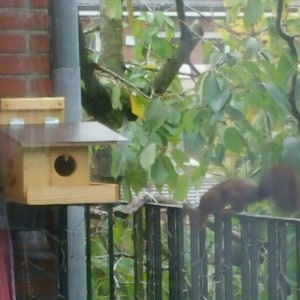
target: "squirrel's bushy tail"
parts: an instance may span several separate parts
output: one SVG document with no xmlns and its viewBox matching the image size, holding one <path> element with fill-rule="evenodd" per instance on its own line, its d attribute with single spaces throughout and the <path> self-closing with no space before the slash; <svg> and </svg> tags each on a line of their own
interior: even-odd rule
<svg viewBox="0 0 300 300">
<path fill-rule="evenodd" d="M 300 179 L 298 174 L 293 168 L 288 165 L 284 164 L 279 164 L 274 166 L 265 173 L 262 177 L 258 185 L 258 191 L 260 198 L 265 198 L 272 197 L 276 206 L 280 211 L 286 215 L 292 214 L 300 210 Z"/>
</svg>

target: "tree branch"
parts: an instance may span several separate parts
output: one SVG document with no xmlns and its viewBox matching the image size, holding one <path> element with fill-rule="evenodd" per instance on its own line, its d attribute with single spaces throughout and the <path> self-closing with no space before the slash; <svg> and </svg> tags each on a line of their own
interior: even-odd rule
<svg viewBox="0 0 300 300">
<path fill-rule="evenodd" d="M 191 35 L 186 24 L 185 19 L 185 13 L 183 0 L 176 0 L 176 6 L 177 14 L 179 22 L 181 35 L 180 36 L 181 41 L 183 42 L 186 47 L 189 43 L 191 39 Z"/>
<path fill-rule="evenodd" d="M 289 103 L 290 101 L 292 115 L 294 116 L 297 121 L 298 125 L 298 129 L 300 132 L 300 114 L 296 104 L 296 97 L 297 75 L 298 77 L 297 70 L 297 63 L 298 59 L 297 54 L 297 50 L 295 44 L 295 37 L 290 35 L 283 31 L 282 26 L 281 28 L 281 23 L 283 8 L 283 0 L 278 0 L 277 5 L 276 27 L 277 32 L 282 39 L 287 43 L 290 50 L 290 53 L 292 58 L 295 65 L 295 70 L 293 75 L 292 76 L 290 92 L 288 98 Z"/>
<path fill-rule="evenodd" d="M 290 52 L 294 60 L 295 59 L 297 58 L 297 52 L 296 47 L 294 43 L 294 37 L 289 35 L 285 32 L 283 30 L 281 26 L 281 22 L 283 9 L 283 0 L 278 0 L 277 5 L 277 10 L 276 25 L 276 29 L 280 37 L 284 40 L 285 40 L 289 47 L 290 48 Z"/>
<path fill-rule="evenodd" d="M 152 83 L 152 92 L 159 94 L 163 94 L 166 90 L 174 78 L 177 74 L 182 64 L 187 61 L 188 56 L 196 45 L 203 34 L 203 30 L 199 20 L 195 20 L 189 29 L 188 32 L 189 37 L 188 38 L 190 42 L 186 42 L 186 38 L 180 39 L 179 45 L 174 51 L 172 56 L 166 60 L 165 64 L 160 68 L 155 77 Z"/>
</svg>

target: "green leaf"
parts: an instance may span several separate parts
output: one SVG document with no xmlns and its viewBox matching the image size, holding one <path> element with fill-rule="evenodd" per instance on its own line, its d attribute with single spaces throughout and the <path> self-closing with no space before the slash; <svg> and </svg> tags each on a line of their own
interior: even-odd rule
<svg viewBox="0 0 300 300">
<path fill-rule="evenodd" d="M 180 201 L 184 200 L 187 196 L 189 188 L 189 181 L 187 175 L 183 174 L 178 177 L 178 178 L 174 192 L 174 198 L 176 201 Z"/>
<path fill-rule="evenodd" d="M 251 125 L 246 118 L 245 114 L 243 114 L 243 112 L 230 105 L 229 104 L 226 108 L 226 111 L 235 123 L 240 124 L 241 127 L 239 127 L 240 129 L 242 128 L 246 130 L 253 135 L 256 136 L 260 137 L 259 134 L 259 132 L 252 126 Z M 260 106 L 258 105 L 264 101 L 259 101 L 261 99 L 255 94 L 254 93 L 255 97 L 251 92 L 249 93 L 251 100 L 258 98 L 258 102 L 259 103 L 254 105 L 256 108 Z"/>
<path fill-rule="evenodd" d="M 155 15 L 154 13 L 156 23 L 160 26 L 162 26 L 162 25 L 164 22 L 164 15 L 162 11 L 156 11 Z"/>
<path fill-rule="evenodd" d="M 207 168 L 207 162 L 201 162 L 200 166 L 195 169 L 192 175 L 192 184 L 196 186 L 199 186 L 199 183 L 202 182 L 203 179 L 205 175 Z"/>
<path fill-rule="evenodd" d="M 145 112 L 145 121 L 147 125 L 150 130 L 154 131 L 161 127 L 165 121 L 167 116 L 166 107 L 165 103 L 162 100 L 158 99 L 153 99 L 147 108 Z"/>
<path fill-rule="evenodd" d="M 111 175 L 115 178 L 117 178 L 122 172 L 123 162 L 124 164 L 123 158 L 122 160 L 123 156 L 122 154 L 125 152 L 123 152 L 124 148 L 120 149 L 122 148 L 113 147 L 112 150 L 112 158 L 111 171 Z"/>
<path fill-rule="evenodd" d="M 224 54 L 220 51 L 213 51 L 209 56 L 208 64 L 209 62 L 209 64 L 214 66 L 220 62 L 220 61 L 224 56 Z"/>
<path fill-rule="evenodd" d="M 178 173 L 176 171 L 172 162 L 170 158 L 166 156 L 162 156 L 165 165 L 167 170 L 168 170 L 168 177 L 166 182 L 171 190 L 174 190 L 175 187 L 177 182 L 178 177 Z"/>
<path fill-rule="evenodd" d="M 148 145 L 142 150 L 142 151 L 140 155 L 140 163 L 143 169 L 147 171 L 148 171 L 155 161 L 156 157 L 156 144 L 152 143 Z"/>
<path fill-rule="evenodd" d="M 211 72 L 210 71 L 204 79 L 203 84 L 202 95 L 203 99 L 212 109 L 215 113 L 219 113 L 222 109 L 230 99 L 231 95 L 230 91 L 226 86 L 224 87 L 220 87 L 223 83 L 215 74 Z"/>
<path fill-rule="evenodd" d="M 123 178 L 122 182 L 121 183 L 122 189 L 122 193 L 125 200 L 131 200 L 131 195 L 132 197 L 131 191 L 131 187 L 130 183 L 129 178 L 125 178 L 127 177 Z"/>
<path fill-rule="evenodd" d="M 216 150 L 215 149 L 214 162 L 217 166 L 218 165 L 222 163 L 224 158 L 225 150 L 224 145 L 222 144 L 218 144 Z"/>
<path fill-rule="evenodd" d="M 228 88 L 224 88 L 210 103 L 210 105 L 214 112 L 217 113 L 221 111 L 229 101 L 231 97 L 231 94 L 229 89 Z"/>
<path fill-rule="evenodd" d="M 120 0 L 108 0 L 110 1 L 105 1 L 105 6 L 104 10 L 106 15 L 107 16 L 112 19 L 121 19 L 122 17 L 122 6 Z"/>
<path fill-rule="evenodd" d="M 164 162 L 164 160 L 161 155 L 157 157 L 151 169 L 151 178 L 153 182 L 155 185 L 160 187 L 165 184 L 168 177 L 168 171 Z"/>
<path fill-rule="evenodd" d="M 211 41 L 207 41 L 206 44 L 205 42 L 202 48 L 202 53 L 203 57 L 207 60 L 209 57 L 213 49 L 213 43 Z"/>
<path fill-rule="evenodd" d="M 290 110 L 290 105 L 287 99 L 287 97 L 284 93 L 278 86 L 271 82 L 264 82 L 262 84 L 266 91 L 271 97 L 273 99 L 274 99 L 279 106 L 280 107 L 285 110 Z"/>
<path fill-rule="evenodd" d="M 262 16 L 264 12 L 264 8 L 260 0 L 248 0 L 245 8 L 244 17 L 244 22 L 246 27 L 250 27 L 251 26 L 259 20 Z"/>
<path fill-rule="evenodd" d="M 153 36 L 152 38 L 152 42 L 153 50 L 157 56 L 158 55 L 161 58 L 166 58 L 170 56 L 172 52 L 173 49 L 172 44 L 165 39 L 159 38 L 157 36 Z"/>
<path fill-rule="evenodd" d="M 111 93 L 111 100 L 113 109 L 117 110 L 121 110 L 122 108 L 122 104 L 120 99 L 121 93 L 120 87 L 116 84 L 112 86 Z"/>
<path fill-rule="evenodd" d="M 207 170 L 210 165 L 212 157 L 212 151 L 211 147 L 208 147 L 204 152 L 202 155 L 200 162 L 200 166 L 196 168 L 192 174 L 191 180 L 193 185 L 197 187 L 201 187 L 199 185 L 202 181 L 202 180 L 205 176 Z"/>
<path fill-rule="evenodd" d="M 296 166 L 300 166 L 300 150 L 299 152 L 300 146 L 300 137 L 290 136 L 283 141 L 283 157 L 285 161 L 291 164 Z"/>
<path fill-rule="evenodd" d="M 183 166 L 183 164 L 189 160 L 189 158 L 185 152 L 179 149 L 176 149 L 176 148 L 172 150 L 171 155 L 174 160 L 175 161 L 177 165 L 182 166 Z"/>
<path fill-rule="evenodd" d="M 143 188 L 147 186 L 148 180 L 148 169 L 147 171 L 142 168 L 143 167 L 137 166 L 135 167 L 137 168 L 132 168 L 129 170 L 127 170 L 126 176 L 127 180 L 129 180 L 131 186 L 135 193 L 139 193 Z"/>
<path fill-rule="evenodd" d="M 202 96 L 203 100 L 206 104 L 210 105 L 210 102 L 214 100 L 217 96 L 219 94 L 220 90 L 216 77 L 212 72 L 208 72 L 204 78 L 203 77 L 202 88 Z"/>
<path fill-rule="evenodd" d="M 248 58 L 252 58 L 257 56 L 258 54 L 260 45 L 257 39 L 253 37 L 248 37 L 246 41 L 246 57 Z"/>
<path fill-rule="evenodd" d="M 180 104 L 176 103 L 173 104 L 167 105 L 166 106 L 166 122 L 167 122 L 171 124 L 176 125 L 180 122 L 181 118 L 181 108 Z"/>
<path fill-rule="evenodd" d="M 169 17 L 164 14 L 163 13 L 165 23 L 171 28 L 174 28 L 175 26 L 174 21 Z"/>
<path fill-rule="evenodd" d="M 192 152 L 197 154 L 199 153 L 201 148 L 205 145 L 205 142 L 200 132 L 196 131 L 192 131 L 190 132 L 184 132 L 183 135 L 184 147 L 186 151 Z"/>
<path fill-rule="evenodd" d="M 147 132 L 145 128 L 141 126 L 138 122 L 130 122 L 129 125 L 130 132 L 132 135 L 126 138 L 129 138 L 129 140 L 133 140 L 140 145 L 146 144 L 147 142 L 149 133 Z"/>
<path fill-rule="evenodd" d="M 242 150 L 244 145 L 244 141 L 239 131 L 234 127 L 231 127 L 227 128 L 224 134 L 224 142 L 226 149 L 238 154 L 241 153 Z"/>
<path fill-rule="evenodd" d="M 286 82 L 295 71 L 295 67 L 289 55 L 286 54 L 288 53 L 283 53 L 280 57 L 277 67 L 276 73 L 274 74 L 278 75 L 281 80 L 280 86 L 285 86 Z"/>
</svg>

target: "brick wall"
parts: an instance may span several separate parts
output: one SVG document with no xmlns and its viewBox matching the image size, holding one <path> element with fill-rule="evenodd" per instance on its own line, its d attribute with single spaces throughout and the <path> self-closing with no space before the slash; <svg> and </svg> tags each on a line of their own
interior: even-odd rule
<svg viewBox="0 0 300 300">
<path fill-rule="evenodd" d="M 39 96 L 51 96 L 52 91 L 51 87 L 50 72 L 49 19 L 48 10 L 49 0 L 0 0 L 0 97 Z"/>
<path fill-rule="evenodd" d="M 51 0 L 0 0 L 0 97 L 35 97 L 52 96 L 52 92 L 50 74 L 50 53 L 49 20 L 48 7 Z M 51 249 L 36 243 L 35 238 L 37 233 L 28 231 L 26 237 L 22 239 L 19 235 L 12 234 L 14 256 L 16 293 L 17 299 L 34 299 L 53 300 L 58 299 L 58 261 L 56 256 Z M 22 215 L 24 219 L 29 218 L 32 213 L 32 207 L 13 207 L 10 211 L 9 215 L 12 219 L 18 209 L 27 212 Z"/>
</svg>

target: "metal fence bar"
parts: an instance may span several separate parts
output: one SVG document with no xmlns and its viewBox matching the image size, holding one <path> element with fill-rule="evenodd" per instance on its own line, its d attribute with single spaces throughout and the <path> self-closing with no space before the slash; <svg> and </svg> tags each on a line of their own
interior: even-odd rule
<svg viewBox="0 0 300 300">
<path fill-rule="evenodd" d="M 134 252 L 134 288 L 135 294 L 134 296 L 135 300 L 145 299 L 144 288 L 144 270 L 143 265 L 144 247 L 143 224 L 143 211 L 144 210 L 140 209 L 133 215 L 133 230 Z"/>
<path fill-rule="evenodd" d="M 169 259 L 169 298 L 172 299 L 176 299 L 177 296 L 179 292 L 178 287 L 178 276 L 177 269 L 178 271 L 177 249 L 176 228 L 176 210 L 175 210 L 171 208 L 169 209 L 168 210 L 168 237 Z"/>
<path fill-rule="evenodd" d="M 191 271 L 191 286 L 189 290 L 190 298 L 191 299 L 201 299 L 201 292 L 200 281 L 201 283 L 200 276 L 200 269 L 201 271 L 200 263 L 201 259 L 200 254 L 199 233 L 199 228 L 198 224 L 189 218 L 190 230 L 190 245 Z"/>
<path fill-rule="evenodd" d="M 190 229 L 190 248 L 191 270 L 191 285 L 188 292 L 189 299 L 199 299 L 203 300 L 207 299 L 208 295 L 208 274 L 207 263 L 206 240 L 206 228 L 200 230 L 198 222 L 196 222 L 200 220 L 195 220 L 189 219 Z"/>
<path fill-rule="evenodd" d="M 153 216 L 154 212 L 153 211 L 153 207 L 147 205 L 146 210 L 146 265 L 147 287 L 147 298 L 150 300 L 155 300 L 155 286 L 154 279 L 155 275 L 154 270 L 154 241 L 153 230 L 154 232 Z"/>
<path fill-rule="evenodd" d="M 208 297 L 208 263 L 207 259 L 206 242 L 206 230 L 203 230 L 198 233 L 199 252 L 200 266 L 200 292 L 201 300 L 206 300 Z"/>
<path fill-rule="evenodd" d="M 268 296 L 269 300 L 272 300 L 277 299 L 277 262 L 276 255 L 277 241 L 276 237 L 277 225 L 275 221 L 271 220 L 268 223 L 267 227 L 268 243 L 268 292 L 269 290 Z"/>
<path fill-rule="evenodd" d="M 291 291 L 290 292 L 290 287 L 287 281 L 288 276 L 287 275 L 287 246 L 286 241 L 287 233 L 286 228 L 286 224 L 283 220 L 283 222 L 278 222 L 278 281 L 279 287 L 280 299 L 285 300 L 286 300 Z"/>
<path fill-rule="evenodd" d="M 232 227 L 231 218 L 227 217 L 224 220 L 224 290 L 225 300 L 229 300 L 233 299 L 233 283 L 232 278 L 233 280 L 232 265 Z"/>
<path fill-rule="evenodd" d="M 183 217 L 183 213 L 182 209 L 175 208 L 176 216 L 176 225 L 177 247 L 177 254 L 178 268 L 177 272 L 178 282 L 178 295 L 177 299 L 182 300 L 186 299 L 187 295 L 187 291 L 185 281 L 185 275 L 184 254 L 184 228 Z M 170 297 L 170 300 L 171 300 L 175 299 Z"/>
<path fill-rule="evenodd" d="M 59 210 L 58 215 L 58 224 L 59 228 L 63 228 L 63 230 L 59 230 L 58 233 L 58 240 L 61 241 L 59 245 L 59 260 L 60 264 L 59 273 L 59 280 L 60 284 L 59 289 L 59 294 L 66 299 L 68 299 L 68 271 L 67 273 L 68 267 L 68 263 L 66 259 L 66 258 L 68 254 L 68 247 L 67 243 L 68 239 L 67 229 L 66 231 L 67 225 L 67 221 L 66 217 L 67 213 L 67 208 L 66 206 L 62 206 Z"/>
<path fill-rule="evenodd" d="M 296 244 L 295 242 L 296 249 L 296 278 L 297 284 L 296 286 L 297 290 L 296 292 L 297 300 L 300 300 L 300 223 L 296 223 L 298 224 L 295 224 L 296 238 Z"/>
<path fill-rule="evenodd" d="M 158 300 L 162 298 L 162 276 L 161 253 L 161 235 L 160 212 L 160 207 L 154 207 L 146 206 L 146 225 L 147 247 L 147 284 L 147 294 L 149 299 L 153 299 Z"/>
<path fill-rule="evenodd" d="M 223 253 L 222 255 L 223 249 L 223 223 L 219 217 L 215 215 L 215 222 L 214 226 L 215 234 L 215 279 L 214 277 L 215 285 L 215 289 L 216 299 L 224 299 L 223 290 Z"/>
<path fill-rule="evenodd" d="M 241 268 L 242 294 L 242 300 L 246 300 L 251 299 L 250 282 L 250 274 L 249 255 L 249 251 L 248 247 L 249 243 L 249 224 L 247 220 L 244 216 L 240 216 L 241 232 Z"/>
<path fill-rule="evenodd" d="M 114 260 L 115 262 L 114 255 L 114 241 L 113 228 L 114 222 L 113 217 L 113 206 L 111 205 L 107 205 L 108 221 L 108 246 L 109 262 L 109 266 L 108 264 L 109 270 L 109 278 L 110 294 L 110 298 L 111 300 L 115 299 L 115 289 L 114 270 Z"/>
<path fill-rule="evenodd" d="M 86 205 L 85 208 L 85 212 L 86 232 L 86 238 L 87 236 L 86 243 L 86 264 L 87 272 L 86 270 L 87 278 L 87 300 L 91 300 L 92 298 L 92 283 L 91 264 L 91 220 L 89 211 L 90 209 L 90 205 Z"/>
<path fill-rule="evenodd" d="M 154 250 L 154 271 L 155 277 L 154 275 L 155 289 L 155 300 L 163 299 L 162 298 L 162 265 L 161 254 L 162 256 L 161 248 L 162 250 L 161 243 L 162 245 L 161 236 L 161 228 L 160 207 L 154 207 L 153 215 L 154 219 L 153 225 L 154 235 L 154 242 L 153 246 Z"/>
<path fill-rule="evenodd" d="M 249 243 L 250 273 L 250 283 L 251 281 L 250 287 L 251 295 L 252 299 L 259 299 L 258 280 L 259 258 L 259 244 L 258 237 L 259 227 L 259 223 L 256 221 L 250 221 L 250 238 Z"/>
</svg>

